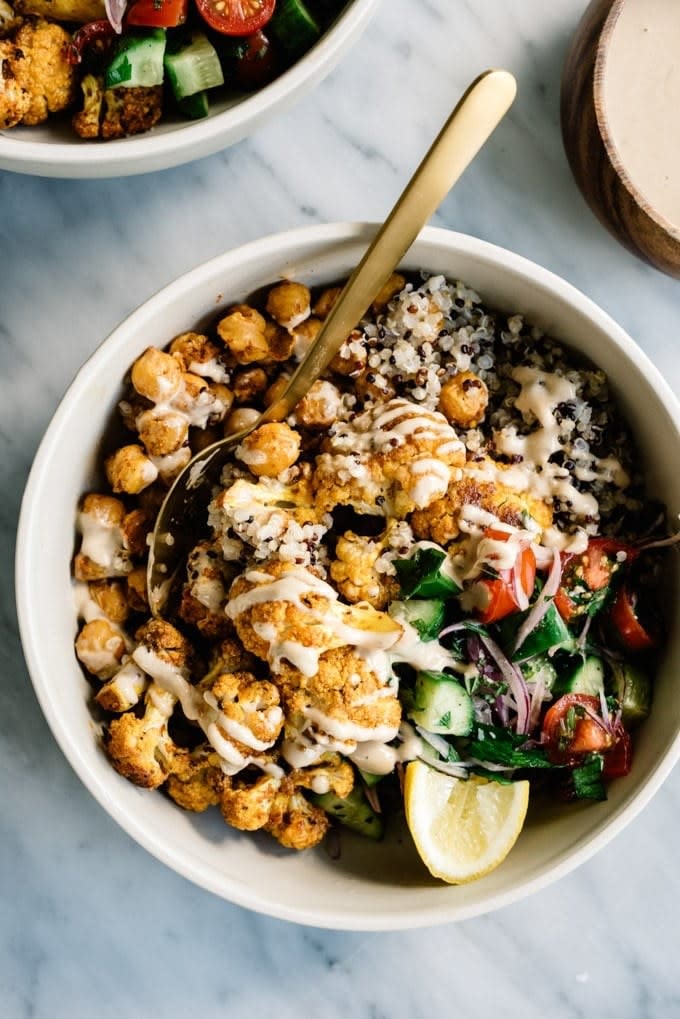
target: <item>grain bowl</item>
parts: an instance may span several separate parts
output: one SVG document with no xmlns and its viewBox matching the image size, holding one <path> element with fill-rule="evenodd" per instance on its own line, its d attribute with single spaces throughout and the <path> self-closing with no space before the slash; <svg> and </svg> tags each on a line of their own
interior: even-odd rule
<svg viewBox="0 0 680 1019">
<path fill-rule="evenodd" d="M 111 136 L 113 140 L 87 140 L 77 137 L 71 125 L 71 118 L 77 106 L 34 126 L 20 125 L 0 130 L 0 169 L 39 176 L 66 178 L 102 178 L 134 175 L 169 168 L 207 156 L 247 137 L 273 116 L 286 109 L 324 78 L 359 37 L 376 11 L 379 0 L 351 0 L 315 43 L 278 77 L 254 91 L 228 83 L 207 93 L 211 96 L 209 113 L 197 119 L 187 119 L 173 113 L 145 133 L 133 135 L 131 123 L 126 126 L 127 137 Z M 0 125 L 7 97 L 4 93 L 0 105 Z M 225 35 L 219 37 L 229 43 L 240 41 Z M 142 32 L 147 34 L 162 30 L 143 28 Z M 67 24 L 68 31 L 78 29 L 78 24 Z M 6 57 L 8 40 L 1 39 Z M 169 89 L 166 83 L 164 103 L 165 109 Z"/>
<path fill-rule="evenodd" d="M 17 544 L 17 602 L 24 650 L 36 693 L 57 741 L 79 776 L 112 817 L 148 851 L 190 880 L 224 898 L 260 912 L 306 924 L 343 929 L 403 929 L 463 919 L 507 905 L 568 873 L 609 841 L 645 805 L 674 765 L 680 749 L 680 710 L 674 688 L 675 663 L 680 655 L 676 600 L 669 594 L 668 634 L 658 666 L 652 711 L 637 733 L 631 774 L 610 784 L 606 800 L 588 803 L 533 802 L 517 844 L 503 864 L 473 883 L 452 887 L 431 878 L 418 856 L 402 818 L 389 821 L 385 838 L 377 843 L 343 831 L 340 856 L 321 847 L 294 854 L 264 836 L 233 830 L 212 813 L 187 813 L 156 790 L 140 790 L 111 768 L 92 709 L 92 689 L 73 651 L 79 627 L 71 580 L 75 516 L 84 494 L 96 488 L 99 443 L 123 394 L 120 381 L 128 368 L 150 345 L 159 347 L 281 279 L 303 281 L 313 289 L 345 278 L 359 259 L 375 228 L 361 223 L 315 227 L 267 238 L 222 256 L 184 276 L 147 302 L 113 333 L 82 368 L 59 407 L 38 452 L 24 496 Z M 650 491 L 665 503 L 671 520 L 680 509 L 680 484 L 673 468 L 677 458 L 680 411 L 671 392 L 630 338 L 590 301 L 559 278 L 509 252 L 465 236 L 428 228 L 423 231 L 400 267 L 405 274 L 422 271 L 464 282 L 500 313 L 525 315 L 528 321 L 592 360 L 607 374 L 613 392 L 637 442 Z"/>
</svg>

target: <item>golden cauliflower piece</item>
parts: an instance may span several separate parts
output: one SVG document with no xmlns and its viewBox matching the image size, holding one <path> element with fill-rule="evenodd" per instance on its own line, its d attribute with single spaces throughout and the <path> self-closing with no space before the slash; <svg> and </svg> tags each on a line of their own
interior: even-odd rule
<svg viewBox="0 0 680 1019">
<path fill-rule="evenodd" d="M 527 514 L 542 529 L 549 527 L 552 522 L 552 509 L 547 504 L 524 491 L 509 488 L 496 480 L 483 480 L 483 470 L 492 461 L 486 460 L 467 464 L 461 478 L 450 485 L 446 495 L 436 500 L 425 509 L 418 510 L 412 515 L 411 522 L 415 535 L 419 538 L 431 539 L 444 547 L 458 536 L 461 513 L 465 505 L 477 506 L 496 516 L 501 521 L 514 527 L 524 527 Z M 494 470 L 502 473 L 506 465 L 493 463 Z"/>
<path fill-rule="evenodd" d="M 194 751 L 177 751 L 168 763 L 171 770 L 165 788 L 172 799 L 183 809 L 194 812 L 202 812 L 220 802 L 220 792 L 223 780 L 219 756 L 208 744 L 197 747 Z"/>
<path fill-rule="evenodd" d="M 67 49 L 71 40 L 69 33 L 60 25 L 40 19 L 32 19 L 23 23 L 8 39 L 0 41 L 0 128 L 8 128 L 16 124 L 35 125 L 43 123 L 50 113 L 58 112 L 68 107 L 73 101 L 75 93 L 75 69 L 67 60 Z"/>
<path fill-rule="evenodd" d="M 331 518 L 322 516 L 314 505 L 311 488 L 306 478 L 292 484 L 284 484 L 274 479 L 262 478 L 256 483 L 241 479 L 219 493 L 209 507 L 209 522 L 226 558 L 234 559 L 234 538 L 251 545 L 255 559 L 264 559 L 276 554 L 283 560 L 312 564 L 319 552 L 321 540 L 331 522 Z"/>
<path fill-rule="evenodd" d="M 337 422 L 330 430 L 317 459 L 313 479 L 318 504 L 323 511 L 329 511 L 337 505 L 352 505 L 361 512 L 380 513 L 401 519 L 416 508 L 424 508 L 445 494 L 455 471 L 465 463 L 465 447 L 443 415 L 400 398 L 374 405 L 346 422 Z"/>
<path fill-rule="evenodd" d="M 15 0 L 14 6 L 17 12 L 28 15 L 38 15 L 56 21 L 61 21 L 75 23 L 84 23 L 105 18 L 106 10 L 103 0 Z"/>
<path fill-rule="evenodd" d="M 309 767 L 293 769 L 290 776 L 296 787 L 318 793 L 331 792 L 343 799 L 349 795 L 354 786 L 354 771 L 350 763 L 337 753 L 325 753 L 318 763 Z"/>
<path fill-rule="evenodd" d="M 176 698 L 156 684 L 150 684 L 145 697 L 145 710 L 142 717 L 137 717 L 133 712 L 128 712 L 110 722 L 104 747 L 114 767 L 120 774 L 140 787 L 152 789 L 161 786 L 169 774 L 169 764 L 176 752 L 176 747 L 168 732 L 168 721 L 174 708 Z"/>
<path fill-rule="evenodd" d="M 396 737 L 401 719 L 401 707 L 394 687 L 385 685 L 362 657 L 355 653 L 350 646 L 331 649 L 320 656 L 316 675 L 306 676 L 284 663 L 279 679 L 287 720 L 286 737 L 295 740 L 296 732 L 311 735 L 322 745 L 334 740 L 341 745 L 343 752 L 352 753 L 358 743 L 376 740 L 385 743 Z"/>
<path fill-rule="evenodd" d="M 297 787 L 291 777 L 287 777 L 282 782 L 274 797 L 268 819 L 264 827 L 282 846 L 299 851 L 314 847 L 322 841 L 330 825 L 329 818 L 321 808 L 313 805 Z"/>
<path fill-rule="evenodd" d="M 276 741 L 283 727 L 284 718 L 277 687 L 270 681 L 257 679 L 252 673 L 243 671 L 221 674 L 207 682 L 203 680 L 199 685 L 205 700 L 219 712 L 214 722 L 220 738 L 232 744 L 243 758 L 268 750 Z"/>
<path fill-rule="evenodd" d="M 83 96 L 83 108 L 72 118 L 72 126 L 78 136 L 87 139 L 114 139 L 147 132 L 159 121 L 162 115 L 163 86 L 144 87 L 140 86 L 127 87 L 121 86 L 111 89 L 104 89 L 102 79 L 90 74 L 84 76 L 81 85 Z"/>
<path fill-rule="evenodd" d="M 161 619 L 152 618 L 138 628 L 135 634 L 135 638 L 140 646 L 151 652 L 154 657 L 176 669 L 187 671 L 193 659 L 194 651 L 189 641 L 171 624 Z"/>
<path fill-rule="evenodd" d="M 336 559 L 331 562 L 329 569 L 330 575 L 341 594 L 352 603 L 366 601 L 377 609 L 383 609 L 398 596 L 399 586 L 391 561 L 385 554 L 393 549 L 396 556 L 402 543 L 407 550 L 413 538 L 407 524 L 392 519 L 381 537 L 374 539 L 348 531 L 338 539 L 335 552 Z M 401 543 L 398 538 L 405 527 L 406 532 Z"/>
<path fill-rule="evenodd" d="M 219 802 L 221 812 L 226 823 L 240 830 L 251 831 L 262 829 L 268 823 L 281 783 L 281 778 L 267 774 L 259 774 L 254 778 L 250 775 L 243 773 L 233 778 L 224 777 Z"/>
</svg>

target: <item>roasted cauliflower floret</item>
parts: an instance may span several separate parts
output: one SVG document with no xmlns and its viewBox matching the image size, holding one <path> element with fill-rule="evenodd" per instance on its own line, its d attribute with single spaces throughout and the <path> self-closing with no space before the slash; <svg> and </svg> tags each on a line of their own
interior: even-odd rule
<svg viewBox="0 0 680 1019">
<path fill-rule="evenodd" d="M 15 0 L 14 5 L 17 12 L 27 15 L 36 15 L 56 21 L 62 21 L 72 23 L 84 23 L 105 18 L 106 12 L 104 0 Z"/>
<path fill-rule="evenodd" d="M 305 676 L 283 663 L 279 680 L 287 718 L 286 737 L 295 739 L 295 732 L 311 734 L 322 745 L 327 743 L 325 736 L 339 742 L 345 753 L 352 753 L 358 743 L 376 740 L 384 743 L 396 737 L 401 719 L 401 708 L 395 688 L 384 683 L 369 666 L 351 647 L 345 646 L 327 651 L 319 657 L 317 673 L 311 676 Z"/>
<path fill-rule="evenodd" d="M 210 681 L 209 686 L 204 682 L 199 685 L 205 700 L 220 713 L 215 722 L 220 736 L 235 745 L 243 757 L 268 750 L 276 741 L 283 727 L 284 719 L 277 687 L 271 681 L 257 679 L 251 672 L 222 673 Z"/>
<path fill-rule="evenodd" d="M 209 508 L 209 521 L 226 559 L 239 557 L 240 549 L 234 550 L 234 538 L 252 547 L 254 557 L 261 560 L 277 554 L 282 560 L 307 564 L 315 563 L 322 548 L 321 541 L 331 522 L 330 516 L 321 516 L 314 505 L 310 486 L 306 478 L 288 485 L 274 479 L 262 478 L 256 484 L 240 478 L 216 496 Z"/>
<path fill-rule="evenodd" d="M 0 0 L 0 39 L 3 39 L 13 34 L 16 29 L 20 26 L 23 20 L 22 16 L 5 0 Z"/>
<path fill-rule="evenodd" d="M 128 658 L 107 682 L 105 682 L 95 696 L 96 702 L 106 711 L 117 714 L 127 711 L 139 702 L 149 683 L 149 678 L 132 659 Z"/>
<path fill-rule="evenodd" d="M 223 778 L 219 755 L 208 745 L 201 745 L 193 751 L 177 751 L 171 759 L 170 764 L 172 771 L 167 780 L 165 788 L 170 797 L 183 809 L 193 812 L 202 812 L 212 806 L 219 804 Z"/>
<path fill-rule="evenodd" d="M 337 422 L 324 440 L 322 454 L 317 457 L 314 481 L 317 501 L 325 511 L 337 505 L 351 504 L 361 512 L 386 514 L 400 519 L 416 508 L 424 508 L 445 494 L 455 472 L 465 461 L 465 447 L 443 415 L 400 398 L 373 406 L 345 422 Z"/>
<path fill-rule="evenodd" d="M 342 595 L 352 603 L 367 601 L 376 609 L 382 609 L 398 596 L 399 588 L 394 569 L 389 560 L 385 558 L 385 552 L 390 549 L 389 538 L 389 530 L 393 530 L 396 522 L 391 521 L 388 530 L 381 538 L 376 540 L 348 531 L 338 539 L 335 552 L 336 559 L 332 561 L 329 568 L 330 576 Z"/>
<path fill-rule="evenodd" d="M 193 648 L 189 641 L 171 624 L 161 619 L 151 619 L 139 627 L 135 635 L 139 647 L 143 647 L 157 659 L 179 670 L 188 670 L 193 660 L 194 654 Z"/>
<path fill-rule="evenodd" d="M 321 808 L 312 804 L 296 786 L 292 778 L 285 778 L 275 795 L 268 819 L 264 827 L 282 846 L 299 851 L 314 847 L 322 841 L 330 825 L 329 818 Z"/>
<path fill-rule="evenodd" d="M 50 114 L 67 108 L 73 102 L 75 91 L 75 70 L 66 57 L 71 38 L 69 33 L 60 25 L 40 19 L 25 21 L 8 39 L 0 41 L 0 128 L 8 128 L 16 124 L 37 125 L 43 123 Z"/>
<path fill-rule="evenodd" d="M 316 793 L 323 793 L 330 792 L 343 799 L 349 795 L 354 786 L 354 771 L 350 763 L 342 758 L 339 753 L 325 753 L 318 764 L 308 767 L 294 769 L 291 773 L 290 778 L 298 788 L 307 789 Z"/>
<path fill-rule="evenodd" d="M 233 778 L 225 778 L 223 782 L 219 802 L 221 813 L 226 822 L 239 830 L 252 831 L 261 829 L 268 823 L 281 783 L 281 778 L 272 775 L 259 773 L 256 777 L 243 773 Z"/>
<path fill-rule="evenodd" d="M 73 129 L 79 137 L 90 139 L 100 138 L 106 140 L 135 135 L 149 131 L 162 117 L 163 86 L 136 86 L 130 87 L 122 86 L 104 90 L 103 80 L 90 74 L 82 79 L 83 107 L 72 119 Z"/>
<path fill-rule="evenodd" d="M 436 500 L 426 509 L 418 510 L 412 515 L 411 522 L 415 535 L 419 538 L 429 538 L 444 547 L 459 536 L 461 514 L 465 506 L 476 506 L 492 514 L 501 521 L 514 527 L 525 526 L 527 516 L 533 520 L 539 530 L 549 527 L 552 521 L 552 508 L 528 492 L 509 488 L 499 480 L 485 480 L 485 471 L 491 461 L 487 460 L 467 464 L 461 479 L 452 483 L 443 497 Z M 501 475 L 506 468 L 504 464 L 493 464 L 493 469 Z"/>
<path fill-rule="evenodd" d="M 115 769 L 123 776 L 139 786 L 150 789 L 157 788 L 164 783 L 169 773 L 169 764 L 176 752 L 176 747 L 168 732 L 168 721 L 174 708 L 176 698 L 156 684 L 150 684 L 145 697 L 145 712 L 140 718 L 130 711 L 111 721 L 105 743 L 105 749 Z"/>
</svg>

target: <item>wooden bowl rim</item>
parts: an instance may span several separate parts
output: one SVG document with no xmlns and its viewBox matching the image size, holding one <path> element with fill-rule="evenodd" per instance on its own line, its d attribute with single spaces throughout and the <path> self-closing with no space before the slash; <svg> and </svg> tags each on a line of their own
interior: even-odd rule
<svg viewBox="0 0 680 1019">
<path fill-rule="evenodd" d="M 614 0 L 600 32 L 596 48 L 593 82 L 594 109 L 599 132 L 608 158 L 621 182 L 641 211 L 659 227 L 673 241 L 680 244 L 680 229 L 654 208 L 633 183 L 624 166 L 609 129 L 603 92 L 605 67 L 609 46 L 613 32 L 626 0 Z"/>
</svg>

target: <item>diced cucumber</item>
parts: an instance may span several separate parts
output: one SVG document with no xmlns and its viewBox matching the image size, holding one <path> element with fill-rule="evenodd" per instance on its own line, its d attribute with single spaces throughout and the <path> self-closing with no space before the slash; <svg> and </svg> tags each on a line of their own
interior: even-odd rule
<svg viewBox="0 0 680 1019">
<path fill-rule="evenodd" d="M 410 601 L 395 601 L 388 607 L 389 614 L 398 621 L 405 621 L 414 627 L 423 641 L 429 641 L 437 638 L 443 626 L 445 614 L 445 602 L 440 599 L 414 599 Z"/>
<path fill-rule="evenodd" d="M 605 667 L 603 662 L 600 658 L 590 655 L 583 660 L 579 660 L 575 666 L 571 668 L 558 678 L 553 692 L 556 698 L 568 693 L 576 693 L 590 695 L 598 697 L 604 693 L 605 679 Z"/>
<path fill-rule="evenodd" d="M 381 839 L 384 833 L 384 821 L 371 807 L 363 791 L 359 785 L 355 785 L 349 795 L 345 798 L 341 798 L 332 792 L 310 795 L 313 802 L 327 813 L 335 817 L 343 825 L 366 837 L 376 840 Z"/>
<path fill-rule="evenodd" d="M 164 67 L 174 95 L 177 101 L 223 84 L 224 78 L 218 55 L 214 47 L 202 32 L 194 31 L 186 42 L 178 48 L 166 49 L 164 57 Z"/>
<path fill-rule="evenodd" d="M 544 653 L 555 648 L 571 648 L 574 644 L 574 639 L 552 601 L 538 624 L 527 636 L 519 647 L 513 651 L 517 635 L 521 626 L 528 614 L 529 610 L 506 617 L 500 624 L 501 644 L 514 661 L 525 660 Z"/>
<path fill-rule="evenodd" d="M 552 690 L 557 680 L 557 670 L 551 660 L 546 655 L 540 655 L 522 662 L 521 667 L 521 671 L 526 681 L 530 683 L 535 683 L 542 681 L 547 690 Z"/>
<path fill-rule="evenodd" d="M 148 31 L 126 34 L 120 39 L 114 55 L 105 72 L 105 89 L 114 88 L 119 86 L 134 87 L 150 87 L 162 85 L 164 76 L 163 60 L 166 44 L 166 33 L 162 28 Z"/>
<path fill-rule="evenodd" d="M 460 588 L 451 577 L 442 572 L 442 567 L 447 557 L 444 551 L 438 548 L 426 547 L 417 549 L 410 557 L 394 560 L 394 565 L 400 585 L 402 598 L 408 599 L 415 597 L 427 599 L 434 598 L 447 598 L 460 592 Z"/>
<path fill-rule="evenodd" d="M 429 732 L 445 735 L 468 735 L 472 729 L 474 720 L 474 711 L 471 697 L 460 683 L 446 673 L 430 672 L 424 671 L 417 674 L 413 697 L 413 704 L 409 712 L 409 718 Z"/>
<path fill-rule="evenodd" d="M 208 115 L 209 111 L 209 99 L 206 91 L 201 91 L 177 100 L 177 106 L 182 115 L 190 119 L 200 119 Z"/>
<path fill-rule="evenodd" d="M 647 717 L 651 709 L 652 693 L 652 683 L 649 675 L 637 666 L 626 663 L 613 663 L 612 668 L 614 691 L 620 704 L 622 721 L 625 728 L 632 728 Z"/>
<path fill-rule="evenodd" d="M 267 26 L 266 32 L 291 59 L 295 59 L 313 46 L 320 36 L 321 32 L 319 25 L 301 0 L 278 0 L 275 11 Z"/>
</svg>

